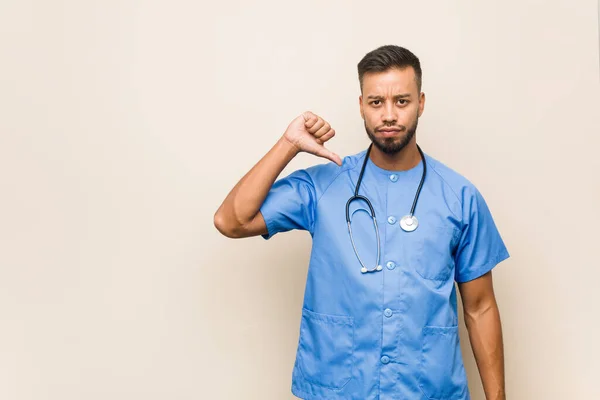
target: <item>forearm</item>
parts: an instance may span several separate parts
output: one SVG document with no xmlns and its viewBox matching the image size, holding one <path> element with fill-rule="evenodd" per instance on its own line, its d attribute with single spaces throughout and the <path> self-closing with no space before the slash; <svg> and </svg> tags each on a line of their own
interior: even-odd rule
<svg viewBox="0 0 600 400">
<path fill-rule="evenodd" d="M 465 312 L 465 323 L 467 327 L 471 344 L 481 378 L 485 394 L 487 400 L 502 400 L 506 399 L 505 388 L 504 361 L 503 341 L 500 315 L 496 302 L 493 301 L 474 312 Z"/>
<path fill-rule="evenodd" d="M 227 196 L 215 214 L 215 222 L 221 232 L 234 230 L 251 222 L 257 214 L 269 191 L 278 176 L 298 152 L 297 148 L 287 140 L 282 137 L 258 163 L 237 183 Z"/>
</svg>

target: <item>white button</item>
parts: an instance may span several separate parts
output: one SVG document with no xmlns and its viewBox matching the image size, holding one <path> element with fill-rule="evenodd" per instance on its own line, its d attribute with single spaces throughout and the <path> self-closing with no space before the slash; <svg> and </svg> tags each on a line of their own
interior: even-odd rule
<svg viewBox="0 0 600 400">
<path fill-rule="evenodd" d="M 393 174 L 389 176 L 389 178 L 392 182 L 396 182 L 398 180 L 398 176 L 395 174 Z"/>
</svg>

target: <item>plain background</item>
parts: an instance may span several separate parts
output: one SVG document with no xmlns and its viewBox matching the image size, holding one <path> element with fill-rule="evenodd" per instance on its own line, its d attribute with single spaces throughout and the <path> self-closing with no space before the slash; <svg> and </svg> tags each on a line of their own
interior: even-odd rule
<svg viewBox="0 0 600 400">
<path fill-rule="evenodd" d="M 471 180 L 484 194 L 512 257 L 493 271 L 504 330 L 508 399 L 600 399 L 599 291 L 600 165 L 600 118 L 597 0 L 423 1 L 252 1 L 4 1 L 0 3 L 0 398 L 4 400 L 205 399 L 289 399 L 311 236 L 305 232 L 288 232 L 265 242 L 261 237 L 235 241 L 219 235 L 213 225 L 213 214 L 235 182 L 280 138 L 291 119 L 308 109 L 328 119 L 339 134 L 327 146 L 343 156 L 364 150 L 368 143 L 359 114 L 356 64 L 365 53 L 383 44 L 401 44 L 420 56 L 427 102 L 417 138 L 425 150 Z M 479 378 L 463 325 L 461 335 L 473 399 L 484 399 Z M 283 173 L 325 161 L 302 153 Z"/>
</svg>

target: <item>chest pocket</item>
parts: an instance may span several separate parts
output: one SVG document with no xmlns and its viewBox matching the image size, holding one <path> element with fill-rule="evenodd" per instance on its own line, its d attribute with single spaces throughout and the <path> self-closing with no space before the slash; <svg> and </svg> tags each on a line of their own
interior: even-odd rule
<svg viewBox="0 0 600 400">
<path fill-rule="evenodd" d="M 410 234 L 414 235 L 412 242 L 414 247 L 412 254 L 411 261 L 417 273 L 424 279 L 445 281 L 449 279 L 454 271 L 454 261 L 453 254 L 459 232 L 455 227 L 442 225 L 444 226 L 434 226 L 427 229 L 423 226 Z"/>
</svg>

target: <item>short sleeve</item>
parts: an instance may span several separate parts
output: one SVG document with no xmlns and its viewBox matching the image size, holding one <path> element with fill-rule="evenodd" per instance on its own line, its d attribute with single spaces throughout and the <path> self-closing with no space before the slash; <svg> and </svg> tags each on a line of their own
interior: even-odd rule
<svg viewBox="0 0 600 400">
<path fill-rule="evenodd" d="M 481 193 L 476 188 L 472 187 L 464 190 L 463 217 L 463 226 L 455 256 L 455 280 L 460 283 L 476 279 L 489 271 L 502 261 L 509 258 L 509 254 L 494 221 L 490 211 Z"/>
<path fill-rule="evenodd" d="M 267 196 L 260 209 L 266 224 L 268 233 L 261 236 L 267 240 L 277 233 L 289 231 L 294 229 L 312 231 L 314 223 L 314 214 L 316 206 L 316 197 L 314 185 L 310 175 L 306 170 L 297 170 L 289 175 L 276 181 L 271 188 Z"/>
</svg>

